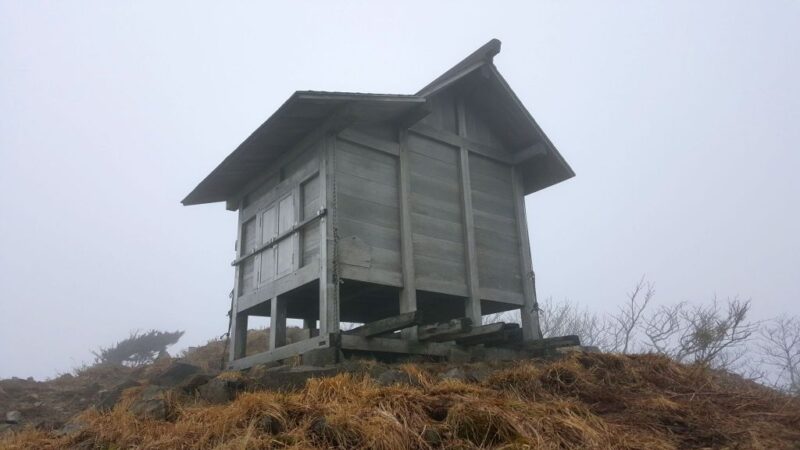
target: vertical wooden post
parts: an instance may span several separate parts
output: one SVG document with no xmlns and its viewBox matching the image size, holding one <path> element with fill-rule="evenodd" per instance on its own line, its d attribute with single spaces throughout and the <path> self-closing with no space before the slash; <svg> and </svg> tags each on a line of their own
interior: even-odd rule
<svg viewBox="0 0 800 450">
<path fill-rule="evenodd" d="M 321 219 L 320 230 L 320 252 L 319 256 L 320 268 L 319 297 L 320 301 L 319 320 L 319 331 L 320 335 L 339 332 L 338 276 L 335 272 L 336 268 L 335 251 L 336 244 L 335 239 L 335 219 L 336 215 L 335 186 L 335 152 L 333 135 L 326 135 L 323 139 L 323 148 L 321 158 L 320 183 L 322 191 L 321 198 L 328 213 Z"/>
<path fill-rule="evenodd" d="M 482 322 L 482 316 L 480 300 L 477 258 L 474 230 L 474 221 L 469 165 L 469 150 L 462 146 L 459 153 L 459 169 L 461 192 L 461 203 L 463 216 L 464 230 L 466 278 L 468 290 L 468 296 L 466 300 L 466 316 L 478 327 Z M 458 132 L 460 137 L 467 137 L 465 110 L 463 100 L 459 98 L 457 102 L 457 112 Z"/>
<path fill-rule="evenodd" d="M 287 323 L 286 306 L 286 298 L 281 296 L 276 296 L 270 300 L 271 308 L 270 335 L 269 350 L 274 350 L 285 345 L 286 345 L 286 327 Z"/>
<path fill-rule="evenodd" d="M 234 269 L 234 285 L 232 295 L 231 310 L 229 311 L 230 317 L 230 327 L 228 335 L 229 340 L 228 357 L 229 361 L 242 357 L 246 347 L 247 315 L 242 315 L 241 319 L 238 313 L 239 286 L 241 265 L 236 265 Z M 237 258 L 241 256 L 242 252 L 241 250 L 242 246 L 241 240 L 242 230 L 242 224 L 241 220 L 243 207 L 243 202 L 241 199 L 238 203 L 239 217 L 237 221 L 237 230 L 235 248 L 235 253 Z"/>
<path fill-rule="evenodd" d="M 230 352 L 230 361 L 244 357 L 246 354 L 247 339 L 248 317 L 245 313 L 234 313 L 234 316 L 232 324 L 232 331 L 230 335 L 231 339 Z"/>
<path fill-rule="evenodd" d="M 291 236 L 293 249 L 292 264 L 292 270 L 297 271 L 301 267 L 302 261 L 301 262 L 302 254 L 301 232 L 297 231 Z M 301 191 L 302 184 L 298 183 L 292 190 L 294 215 L 294 227 L 304 219 L 302 216 L 303 211 L 301 195 Z"/>
<path fill-rule="evenodd" d="M 407 130 L 401 130 L 399 134 L 399 141 L 400 145 L 399 152 L 398 171 L 400 223 L 400 247 L 401 253 L 403 286 L 400 292 L 400 313 L 412 312 L 417 310 L 416 284 L 413 256 L 413 241 L 409 199 L 410 193 L 410 172 L 408 156 L 407 135 Z M 417 340 L 417 327 L 412 327 L 402 331 L 402 338 L 409 340 Z"/>
<path fill-rule="evenodd" d="M 515 209 L 520 249 L 524 301 L 521 310 L 521 317 L 523 336 L 523 341 L 542 339 L 538 314 L 538 306 L 536 296 L 534 274 L 532 267 L 532 259 L 524 199 L 525 197 L 521 175 L 515 166 L 512 170 L 512 180 Z"/>
<path fill-rule="evenodd" d="M 316 320 L 312 315 L 303 319 L 303 328 L 309 330 L 309 338 L 312 337 L 318 336 L 318 331 L 317 327 Z"/>
</svg>

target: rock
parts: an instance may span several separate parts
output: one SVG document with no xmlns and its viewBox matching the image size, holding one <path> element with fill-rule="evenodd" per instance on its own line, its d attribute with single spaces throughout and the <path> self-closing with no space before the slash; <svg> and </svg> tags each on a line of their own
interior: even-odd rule
<svg viewBox="0 0 800 450">
<path fill-rule="evenodd" d="M 151 385 L 144 388 L 137 396 L 128 408 L 129 411 L 138 418 L 145 419 L 166 420 L 167 410 L 165 398 L 165 388 L 155 385 Z"/>
<path fill-rule="evenodd" d="M 467 377 L 463 370 L 459 368 L 455 367 L 440 375 L 440 379 L 445 380 L 450 380 L 467 381 Z"/>
<path fill-rule="evenodd" d="M 65 424 L 60 428 L 54 431 L 55 436 L 63 436 L 78 433 L 86 429 L 87 425 L 86 423 L 78 419 L 75 419 L 70 421 Z"/>
<path fill-rule="evenodd" d="M 189 378 L 202 371 L 202 369 L 194 365 L 178 361 L 174 361 L 164 371 L 150 378 L 150 383 L 166 387 L 174 387 L 188 380 Z"/>
<path fill-rule="evenodd" d="M 258 420 L 258 425 L 261 430 L 266 433 L 275 435 L 281 433 L 283 430 L 283 424 L 277 419 L 273 417 L 269 416 L 265 416 Z"/>
<path fill-rule="evenodd" d="M 467 380 L 471 382 L 480 383 L 487 379 L 491 376 L 492 372 L 489 368 L 483 367 L 481 368 L 475 368 L 467 371 L 466 374 Z"/>
<path fill-rule="evenodd" d="M 409 374 L 405 372 L 399 370 L 393 369 L 389 369 L 379 375 L 376 381 L 379 385 L 384 386 L 390 386 L 396 384 L 412 384 L 412 380 Z"/>
<path fill-rule="evenodd" d="M 461 350 L 456 348 L 453 348 L 448 351 L 447 357 L 447 361 L 453 363 L 457 364 L 461 364 L 470 362 L 472 356 L 469 352 Z"/>
<path fill-rule="evenodd" d="M 291 365 L 285 364 L 281 364 L 279 365 L 270 367 L 264 370 L 265 373 L 285 372 L 291 369 L 292 367 Z"/>
<path fill-rule="evenodd" d="M 312 366 L 327 366 L 336 364 L 345 359 L 344 358 L 340 349 L 336 347 L 330 347 L 326 348 L 314 349 L 307 352 L 303 353 L 301 357 L 303 365 Z"/>
<path fill-rule="evenodd" d="M 237 392 L 244 388 L 244 384 L 241 381 L 227 380 L 215 378 L 210 380 L 206 383 L 198 387 L 197 391 L 200 398 L 210 403 L 219 404 L 230 402 L 235 398 Z"/>
<path fill-rule="evenodd" d="M 283 366 L 280 362 L 275 361 L 256 365 L 245 372 L 249 378 L 259 378 L 265 374 L 268 370 Z"/>
<path fill-rule="evenodd" d="M 190 378 L 186 380 L 176 387 L 185 393 L 190 394 L 197 392 L 200 387 L 210 381 L 212 377 L 206 374 L 199 373 L 194 375 Z"/>
<path fill-rule="evenodd" d="M 440 446 L 442 442 L 442 438 L 440 433 L 436 430 L 431 428 L 427 428 L 423 431 L 422 436 L 423 440 L 430 446 L 436 448 Z"/>
<path fill-rule="evenodd" d="M 83 389 L 83 393 L 94 394 L 100 391 L 102 387 L 99 383 L 96 382 L 92 382 L 84 387 Z"/>
<path fill-rule="evenodd" d="M 333 433 L 325 417 L 317 417 L 311 424 L 309 428 L 310 433 L 323 441 Z"/>
<path fill-rule="evenodd" d="M 20 411 L 12 410 L 13 411 L 8 411 L 6 414 L 5 422 L 8 424 L 19 424 L 22 420 L 22 414 Z"/>
<path fill-rule="evenodd" d="M 132 387 L 139 386 L 138 382 L 132 379 L 128 379 L 116 385 L 104 393 L 101 391 L 100 399 L 96 406 L 98 410 L 103 411 L 111 410 L 118 402 L 124 390 Z"/>
<path fill-rule="evenodd" d="M 370 377 L 376 380 L 384 373 L 389 370 L 389 367 L 384 364 L 379 363 L 369 366 L 366 371 Z"/>
<path fill-rule="evenodd" d="M 342 369 L 338 367 L 329 367 L 325 368 L 305 366 L 299 366 L 280 371 L 268 371 L 262 377 L 253 380 L 254 385 L 260 389 L 279 391 L 289 391 L 301 389 L 305 386 L 307 380 L 313 378 L 327 377 L 334 376 L 342 372 Z"/>
</svg>

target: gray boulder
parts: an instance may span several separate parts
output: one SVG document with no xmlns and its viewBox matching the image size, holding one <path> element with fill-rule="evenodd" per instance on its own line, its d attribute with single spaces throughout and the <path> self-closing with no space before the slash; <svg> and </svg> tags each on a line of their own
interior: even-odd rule
<svg viewBox="0 0 800 450">
<path fill-rule="evenodd" d="M 128 379 L 105 391 L 100 391 L 100 399 L 96 404 L 97 409 L 101 411 L 107 411 L 113 409 L 120 399 L 124 390 L 128 389 L 132 387 L 139 386 L 138 382 L 132 379 Z"/>
<path fill-rule="evenodd" d="M 19 424 L 22 420 L 22 414 L 20 411 L 12 410 L 13 411 L 9 411 L 6 413 L 5 422 L 8 424 Z"/>
<path fill-rule="evenodd" d="M 301 389 L 305 386 L 307 380 L 313 378 L 327 377 L 334 376 L 342 372 L 343 369 L 339 367 L 323 367 L 300 366 L 278 370 L 266 371 L 261 377 L 252 380 L 254 387 L 260 389 L 278 391 L 291 391 Z"/>
<path fill-rule="evenodd" d="M 65 424 L 60 428 L 54 431 L 54 436 L 62 436 L 74 434 L 79 433 L 86 429 L 87 425 L 86 423 L 78 419 L 73 419 Z"/>
<path fill-rule="evenodd" d="M 467 381 L 468 377 L 467 376 L 462 369 L 455 367 L 440 375 L 440 379 L 445 380 L 450 380 Z"/>
<path fill-rule="evenodd" d="M 194 365 L 179 361 L 175 361 L 164 371 L 150 378 L 151 385 L 152 384 L 168 387 L 173 387 L 181 384 L 185 382 L 193 376 L 201 372 L 201 368 Z"/>
<path fill-rule="evenodd" d="M 229 402 L 233 400 L 238 392 L 244 389 L 245 385 L 241 381 L 223 380 L 225 379 L 214 378 L 197 388 L 197 392 L 201 399 L 214 404 L 220 404 Z"/>
<path fill-rule="evenodd" d="M 201 386 L 209 382 L 212 378 L 210 375 L 202 373 L 198 373 L 185 380 L 175 388 L 187 394 L 193 394 L 197 392 Z"/>
<path fill-rule="evenodd" d="M 138 418 L 144 419 L 165 420 L 167 415 L 167 408 L 165 396 L 165 388 L 155 385 L 151 385 L 144 388 L 137 396 L 128 408 L 129 411 Z"/>
<path fill-rule="evenodd" d="M 393 369 L 389 369 L 380 374 L 377 378 L 377 383 L 382 386 L 390 386 L 396 384 L 413 384 L 413 380 L 411 379 L 410 375 L 405 372 L 399 370 Z"/>
</svg>

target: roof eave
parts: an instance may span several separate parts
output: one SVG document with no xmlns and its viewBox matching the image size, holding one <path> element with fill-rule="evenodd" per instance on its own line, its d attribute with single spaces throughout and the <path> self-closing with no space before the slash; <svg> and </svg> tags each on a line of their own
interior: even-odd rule
<svg viewBox="0 0 800 450">
<path fill-rule="evenodd" d="M 558 177 L 556 181 L 526 193 L 526 195 L 541 189 L 548 187 L 575 176 L 575 172 L 560 153 L 549 138 L 544 132 L 513 90 L 493 63 L 487 64 L 491 73 L 502 87 L 504 91 L 536 132 L 550 157 L 554 159 L 558 167 L 563 170 L 563 174 Z"/>
<path fill-rule="evenodd" d="M 461 79 L 467 75 L 487 64 L 491 64 L 493 57 L 499 53 L 501 48 L 501 42 L 497 39 L 492 39 L 431 82 L 420 90 L 416 95 L 421 96 L 430 96 Z"/>
<path fill-rule="evenodd" d="M 260 134 L 269 127 L 271 123 L 280 119 L 285 110 L 298 101 L 341 102 L 342 106 L 336 108 L 339 109 L 360 103 L 374 102 L 396 105 L 401 108 L 415 105 L 424 106 L 426 98 L 414 95 L 373 94 L 311 91 L 298 91 L 293 94 L 261 125 L 252 133 L 193 189 L 181 202 L 185 206 L 226 201 L 237 194 L 227 192 L 216 193 L 207 192 L 217 179 L 224 177 L 226 168 L 234 163 L 247 146 L 256 145 L 255 140 L 260 138 Z M 368 119 L 371 117 L 360 117 L 357 110 L 351 112 L 354 120 Z M 325 120 L 318 126 L 325 126 Z M 332 113 L 325 117 L 330 117 Z"/>
</svg>

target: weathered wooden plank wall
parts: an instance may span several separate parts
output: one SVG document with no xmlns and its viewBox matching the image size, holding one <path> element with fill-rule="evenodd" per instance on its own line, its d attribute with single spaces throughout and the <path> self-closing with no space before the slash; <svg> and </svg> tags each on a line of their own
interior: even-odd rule
<svg viewBox="0 0 800 450">
<path fill-rule="evenodd" d="M 522 299 L 522 287 L 521 283 L 519 243 L 512 183 L 511 168 L 472 153 L 470 157 L 470 173 L 474 224 L 481 297 L 496 300 L 515 299 L 519 303 Z"/>
<path fill-rule="evenodd" d="M 239 242 L 237 256 L 242 261 L 236 265 L 237 274 L 236 282 L 237 312 L 255 306 L 319 276 L 319 258 L 320 222 L 313 221 L 296 231 L 296 227 L 307 219 L 315 218 L 322 205 L 321 200 L 320 168 L 323 143 L 319 141 L 291 150 L 280 166 L 273 168 L 272 172 L 262 177 L 262 184 L 253 187 L 251 192 L 243 194 L 239 211 Z M 276 245 L 265 248 L 275 238 L 280 238 Z"/>
<path fill-rule="evenodd" d="M 464 241 L 464 228 L 462 222 L 462 209 L 459 182 L 459 158 L 458 149 L 448 145 L 411 132 L 408 139 L 410 178 L 410 202 L 416 284 L 418 289 L 461 296 L 467 295 Z"/>
<path fill-rule="evenodd" d="M 402 285 L 400 243 L 400 225 L 398 179 L 398 159 L 380 149 L 385 144 L 377 143 L 367 147 L 369 140 L 361 138 L 360 143 L 341 137 L 336 142 L 336 167 L 335 172 L 337 220 L 338 233 L 341 238 L 339 244 L 341 255 L 340 261 L 343 276 L 363 281 L 398 286 Z M 346 239 L 354 236 L 358 241 Z M 367 256 L 360 256 L 366 250 Z M 388 145 L 392 142 L 380 141 Z"/>
</svg>

